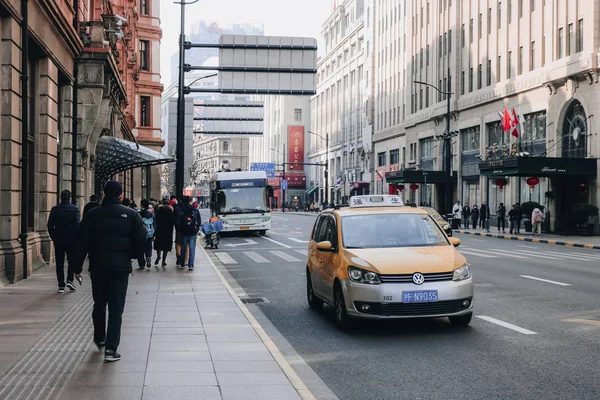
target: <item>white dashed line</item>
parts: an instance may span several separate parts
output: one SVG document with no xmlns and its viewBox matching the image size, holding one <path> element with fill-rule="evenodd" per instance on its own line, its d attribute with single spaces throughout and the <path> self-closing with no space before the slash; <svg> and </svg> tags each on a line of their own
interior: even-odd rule
<svg viewBox="0 0 600 400">
<path fill-rule="evenodd" d="M 475 316 L 478 318 L 497 325 L 507 328 L 526 335 L 533 335 L 537 334 L 537 333 L 506 322 L 487 316 Z"/>
<path fill-rule="evenodd" d="M 553 284 L 561 286 L 571 286 L 570 284 L 564 283 L 559 282 L 545 279 L 535 277 L 526 275 L 519 275 L 524 278 Z"/>
</svg>

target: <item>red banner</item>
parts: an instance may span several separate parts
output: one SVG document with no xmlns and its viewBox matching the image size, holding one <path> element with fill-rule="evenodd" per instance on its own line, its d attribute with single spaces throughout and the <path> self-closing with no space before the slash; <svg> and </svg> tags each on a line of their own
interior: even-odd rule
<svg viewBox="0 0 600 400">
<path fill-rule="evenodd" d="M 304 126 L 288 126 L 288 163 L 304 163 Z M 304 165 L 292 164 L 287 168 L 290 170 L 295 170 L 297 171 L 304 170 Z"/>
</svg>

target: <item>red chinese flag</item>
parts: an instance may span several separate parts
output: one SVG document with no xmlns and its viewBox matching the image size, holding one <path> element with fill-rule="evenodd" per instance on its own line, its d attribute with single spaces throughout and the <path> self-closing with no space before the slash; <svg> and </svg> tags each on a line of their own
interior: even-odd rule
<svg viewBox="0 0 600 400">
<path fill-rule="evenodd" d="M 503 113 L 503 128 L 504 132 L 508 133 L 510 131 L 512 124 L 511 118 L 509 113 L 505 106 L 504 108 Z"/>
</svg>

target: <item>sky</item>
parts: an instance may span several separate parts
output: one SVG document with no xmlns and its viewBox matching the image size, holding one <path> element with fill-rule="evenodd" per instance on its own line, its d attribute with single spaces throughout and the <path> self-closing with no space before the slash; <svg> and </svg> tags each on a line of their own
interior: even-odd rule
<svg viewBox="0 0 600 400">
<path fill-rule="evenodd" d="M 266 36 L 286 36 L 313 37 L 320 41 L 320 34 L 322 25 L 329 16 L 333 8 L 333 0 L 201 0 L 195 4 L 186 6 L 186 33 L 195 21 L 202 19 L 224 23 L 263 23 Z M 180 24 L 180 7 L 171 0 L 161 0 L 161 27 L 163 32 L 161 44 L 161 82 L 167 86 L 170 82 L 170 60 L 172 55 L 177 49 Z"/>
</svg>

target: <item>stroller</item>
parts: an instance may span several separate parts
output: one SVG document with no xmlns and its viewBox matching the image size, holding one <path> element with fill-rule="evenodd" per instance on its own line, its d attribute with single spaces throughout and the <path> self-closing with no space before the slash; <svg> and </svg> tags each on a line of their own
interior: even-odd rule
<svg viewBox="0 0 600 400">
<path fill-rule="evenodd" d="M 206 243 L 206 249 L 208 247 L 217 249 L 220 241 L 220 237 L 218 232 L 223 230 L 223 224 L 221 220 L 217 217 L 209 219 L 209 221 L 201 226 L 202 233 L 204 234 L 204 238 Z"/>
</svg>

